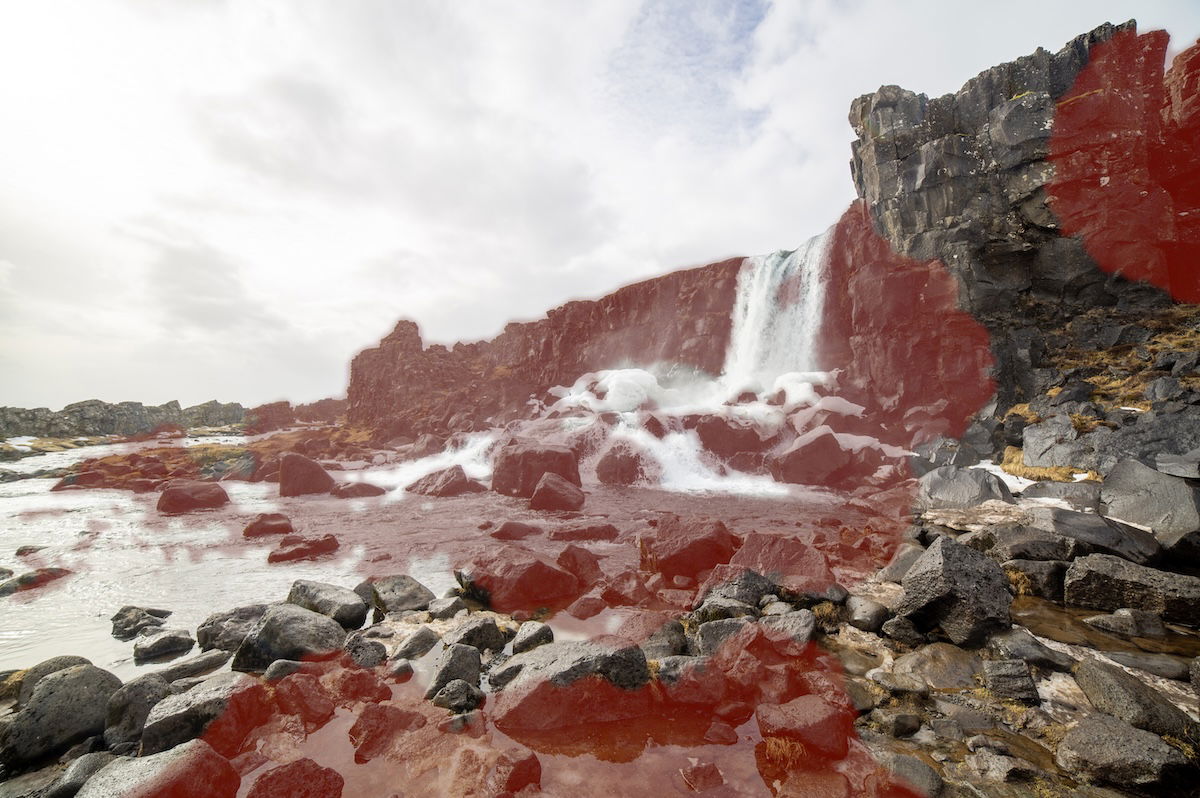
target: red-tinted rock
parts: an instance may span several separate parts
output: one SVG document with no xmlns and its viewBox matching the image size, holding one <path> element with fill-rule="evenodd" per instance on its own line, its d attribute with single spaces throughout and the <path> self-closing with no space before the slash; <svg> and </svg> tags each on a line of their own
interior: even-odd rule
<svg viewBox="0 0 1200 798">
<path fill-rule="evenodd" d="M 383 495 L 388 491 L 384 488 L 367 482 L 347 482 L 345 483 L 339 483 L 333 488 L 332 493 L 335 497 L 344 499 L 373 497 Z"/>
<path fill-rule="evenodd" d="M 634 571 L 626 571 L 610 579 L 602 591 L 601 598 L 611 606 L 636 606 L 646 603 L 651 597 L 651 593 L 646 587 L 640 575 Z"/>
<path fill-rule="evenodd" d="M 274 695 L 281 711 L 285 713 L 299 716 L 308 728 L 312 729 L 322 725 L 332 718 L 335 712 L 335 706 L 329 694 L 314 675 L 303 673 L 297 673 L 285 677 L 276 684 Z"/>
<path fill-rule="evenodd" d="M 761 705 L 754 711 L 762 737 L 782 737 L 800 742 L 807 751 L 833 759 L 841 759 L 847 754 L 849 738 L 853 731 L 853 718 L 842 709 L 815 695 L 806 695 L 782 705 Z"/>
<path fill-rule="evenodd" d="M 345 779 L 335 770 L 321 766 L 310 759 L 304 758 L 267 770 L 255 780 L 246 798 L 341 798 Z"/>
<path fill-rule="evenodd" d="M 581 488 L 558 475 L 553 473 L 545 473 L 537 484 L 530 499 L 530 508 L 534 510 L 551 511 L 575 511 L 581 509 L 585 501 L 585 495 Z"/>
<path fill-rule="evenodd" d="M 598 541 L 611 542 L 619 536 L 619 530 L 611 524 L 583 524 L 557 528 L 551 531 L 548 536 L 550 540 L 561 541 Z"/>
<path fill-rule="evenodd" d="M 477 557 L 464 567 L 457 570 L 456 577 L 466 591 L 487 602 L 492 609 L 501 612 L 523 609 L 533 610 L 543 606 L 569 601 L 579 592 L 579 583 L 575 576 L 540 556 L 515 546 L 503 546 Z"/>
<path fill-rule="evenodd" d="M 391 691 L 388 685 L 372 670 L 355 667 L 339 668 L 332 676 L 327 677 L 340 702 L 352 704 L 356 702 L 377 703 L 391 698 Z"/>
<path fill-rule="evenodd" d="M 317 462 L 294 452 L 287 452 L 280 458 L 279 475 L 280 496 L 291 497 L 309 494 L 327 494 L 334 488 L 335 481 Z"/>
<path fill-rule="evenodd" d="M 229 503 L 229 498 L 223 487 L 216 483 L 193 481 L 174 481 L 165 488 L 158 501 L 157 508 L 160 513 L 174 514 L 203 509 L 215 509 Z"/>
<path fill-rule="evenodd" d="M 285 400 L 257 406 L 246 411 L 244 424 L 246 432 L 253 434 L 257 434 L 285 428 L 295 424 L 295 417 L 291 404 Z"/>
<path fill-rule="evenodd" d="M 426 723 L 425 717 L 421 714 L 385 704 L 367 704 L 348 733 L 350 741 L 355 747 L 355 761 L 359 763 L 367 762 L 388 750 L 396 736 L 423 727 Z"/>
<path fill-rule="evenodd" d="M 498 540 L 518 540 L 537 535 L 539 535 L 543 532 L 542 528 L 534 525 L 513 521 L 506 521 L 497 528 L 489 533 L 490 536 Z"/>
<path fill-rule="evenodd" d="M 627 721 L 649 715 L 653 706 L 648 688 L 629 690 L 614 685 L 599 675 L 588 675 L 561 686 L 549 680 L 530 680 L 511 685 L 495 695 L 494 716 L 496 727 L 507 733 L 526 731 L 577 730 L 584 733 L 596 723 Z"/>
<path fill-rule="evenodd" d="M 534 443 L 513 443 L 501 448 L 495 458 L 492 482 L 492 490 L 510 496 L 532 497 L 536 488 L 545 474 L 552 474 L 575 486 L 581 485 L 576 454 L 567 447 L 545 445 Z"/>
<path fill-rule="evenodd" d="M 653 566 L 666 577 L 684 576 L 693 578 L 698 574 L 719 564 L 728 562 L 734 553 L 737 540 L 719 520 L 693 518 L 684 519 L 674 515 L 664 515 L 653 532 L 649 548 L 653 558 Z"/>
<path fill-rule="evenodd" d="M 601 596 L 597 590 L 593 591 L 581 596 L 564 609 L 566 613 L 582 621 L 595 616 L 609 608 L 608 604 Z"/>
<path fill-rule="evenodd" d="M 280 562 L 307 559 L 312 559 L 337 550 L 340 544 L 336 537 L 330 533 L 319 538 L 304 538 L 298 535 L 290 535 L 281 540 L 278 547 L 268 555 L 268 562 Z"/>
<path fill-rule="evenodd" d="M 592 586 L 603 578 L 604 574 L 599 565 L 600 559 L 597 555 L 580 546 L 574 545 L 568 545 L 560 554 L 557 559 L 557 564 L 577 578 L 583 586 Z"/>
<path fill-rule="evenodd" d="M 404 488 L 407 492 L 438 497 L 449 497 L 486 491 L 486 487 L 474 480 L 470 479 L 460 465 L 456 465 L 449 468 L 434 472 L 413 482 Z"/>
<path fill-rule="evenodd" d="M 853 454 L 842 447 L 831 429 L 825 425 L 799 436 L 788 448 L 769 459 L 768 466 L 773 476 L 777 481 L 790 483 L 833 487 L 841 483 L 854 462 Z"/>
<path fill-rule="evenodd" d="M 540 761 L 534 752 L 527 750 L 514 750 L 501 753 L 487 778 L 487 783 L 492 794 L 518 794 L 527 787 L 539 787 L 542 769 Z"/>
<path fill-rule="evenodd" d="M 717 566 L 706 580 L 701 590 L 702 595 L 710 588 L 729 581 L 748 570 L 761 574 L 785 590 L 798 594 L 821 594 L 836 582 L 834 576 L 821 552 L 799 540 L 785 536 L 750 533 L 728 565 Z"/>
<path fill-rule="evenodd" d="M 619 486 L 626 486 L 638 483 L 657 483 L 661 476 L 661 468 L 648 454 L 626 441 L 618 441 L 612 445 L 596 464 L 596 477 L 603 484 Z"/>
<path fill-rule="evenodd" d="M 694 422 L 694 428 L 704 448 L 722 458 L 727 459 L 741 452 L 760 452 L 766 443 L 760 435 L 756 426 L 751 422 L 740 419 L 733 419 L 718 415 L 706 415 Z"/>
<path fill-rule="evenodd" d="M 244 528 L 242 535 L 247 538 L 252 538 L 273 535 L 285 535 L 292 534 L 294 530 L 292 523 L 286 515 L 279 513 L 261 513 Z"/>
</svg>

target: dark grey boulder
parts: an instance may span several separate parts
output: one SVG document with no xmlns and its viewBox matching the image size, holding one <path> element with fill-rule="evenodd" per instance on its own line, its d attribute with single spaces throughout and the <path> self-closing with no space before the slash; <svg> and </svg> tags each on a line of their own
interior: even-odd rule
<svg viewBox="0 0 1200 798">
<path fill-rule="evenodd" d="M 1164 453 L 1157 454 L 1154 459 L 1155 469 L 1161 473 L 1173 476 L 1195 480 L 1200 479 L 1200 448 L 1182 454 L 1176 455 Z"/>
<path fill-rule="evenodd" d="M 659 659 L 685 653 L 688 647 L 688 641 L 685 629 L 682 623 L 673 619 L 665 622 L 640 645 L 647 659 Z"/>
<path fill-rule="evenodd" d="M 210 741 L 223 756 L 236 754 L 245 735 L 268 718 L 270 714 L 269 696 L 261 681 L 245 674 L 229 672 L 217 675 L 185 692 L 167 697 L 155 704 L 146 719 L 141 738 L 141 755 L 155 754 L 200 737 L 211 724 L 219 719 L 222 733 Z"/>
<path fill-rule="evenodd" d="M 217 649 L 236 652 L 252 628 L 257 624 L 267 609 L 267 604 L 254 604 L 212 614 L 197 628 L 196 638 L 202 650 Z"/>
<path fill-rule="evenodd" d="M 355 587 L 354 591 L 375 609 L 376 621 L 384 614 L 402 612 L 408 610 L 425 610 L 436 597 L 431 591 L 414 578 L 405 574 L 370 578 Z"/>
<path fill-rule="evenodd" d="M 471 646 L 482 651 L 490 650 L 497 651 L 503 649 L 507 641 L 505 636 L 491 616 L 476 616 L 461 624 L 443 635 L 442 640 L 447 645 L 461 644 Z"/>
<path fill-rule="evenodd" d="M 484 694 L 477 686 L 460 679 L 456 679 L 448 683 L 431 698 L 433 705 L 447 709 L 456 714 L 470 711 L 481 705 L 484 699 Z"/>
<path fill-rule="evenodd" d="M 739 572 L 736 576 L 717 585 L 706 592 L 702 598 L 702 603 L 718 597 L 732 600 L 754 608 L 758 607 L 762 599 L 766 595 L 776 593 L 777 587 L 773 581 L 753 570 L 747 569 Z"/>
<path fill-rule="evenodd" d="M 453 644 L 445 648 L 438 661 L 425 695 L 426 699 L 431 699 L 444 687 L 452 681 L 461 680 L 473 685 L 479 685 L 481 672 L 481 658 L 479 649 L 461 644 Z"/>
<path fill-rule="evenodd" d="M 1200 578 L 1140 566 L 1110 555 L 1094 554 L 1075 560 L 1068 569 L 1064 581 L 1064 600 L 1068 605 L 1110 611 L 1128 607 L 1136 607 L 1160 614 L 1165 621 L 1197 626 L 1200 622 Z"/>
<path fill-rule="evenodd" d="M 182 661 L 176 662 L 154 673 L 168 682 L 205 675 L 223 666 L 231 658 L 232 652 L 217 649 L 213 649 Z"/>
<path fill-rule="evenodd" d="M 419 626 L 404 639 L 391 654 L 393 659 L 415 660 L 427 654 L 440 640 L 439 635 L 431 628 L 427 626 Z"/>
<path fill-rule="evenodd" d="M 759 613 L 755 606 L 724 596 L 710 594 L 699 607 L 693 611 L 692 618 L 698 623 L 704 623 L 715 620 L 744 617 L 756 618 Z"/>
<path fill-rule="evenodd" d="M 227 759 L 219 754 L 205 741 L 194 740 L 161 753 L 137 758 L 119 758 L 107 765 L 86 782 L 77 794 L 77 798 L 158 798 L 169 795 L 185 795 L 189 798 L 235 798 L 241 781 L 237 772 Z"/>
<path fill-rule="evenodd" d="M 450 596 L 448 597 L 436 599 L 429 604 L 428 611 L 432 619 L 437 620 L 452 618 L 462 611 L 467 610 L 467 606 L 460 596 Z"/>
<path fill-rule="evenodd" d="M 1170 550 L 1190 536 L 1200 533 L 1200 491 L 1182 478 L 1162 473 L 1135 460 L 1124 460 L 1116 465 L 1105 479 L 1101 495 L 1109 516 L 1150 528 L 1164 548 Z"/>
<path fill-rule="evenodd" d="M 127 743 L 136 743 L 140 738 L 149 712 L 158 703 L 172 694 L 168 681 L 158 674 L 148 674 L 132 680 L 122 686 L 109 697 L 106 706 L 106 719 L 103 733 L 105 743 L 111 748 Z"/>
<path fill-rule="evenodd" d="M 587 675 L 598 675 L 624 689 L 635 689 L 647 683 L 650 677 L 647 661 L 640 647 L 624 641 L 595 640 L 591 641 L 557 641 L 514 656 L 489 673 L 489 683 L 496 689 L 501 689 L 516 681 L 546 680 L 557 686 L 565 686 Z"/>
<path fill-rule="evenodd" d="M 758 625 L 758 630 L 764 640 L 768 642 L 779 654 L 789 657 L 801 656 L 806 650 L 816 628 L 816 618 L 809 609 L 801 609 L 792 612 L 762 618 Z"/>
<path fill-rule="evenodd" d="M 374 668 L 384 663 L 388 658 L 387 648 L 379 641 L 365 638 L 357 634 L 348 638 L 344 648 L 353 663 L 362 668 Z"/>
<path fill-rule="evenodd" d="M 879 577 L 882 581 L 899 583 L 910 568 L 924 553 L 924 547 L 911 543 L 901 543 L 894 553 L 889 563 L 879 573 Z"/>
<path fill-rule="evenodd" d="M 1084 622 L 1100 630 L 1130 637 L 1161 638 L 1166 636 L 1166 631 L 1161 618 L 1157 613 L 1135 608 L 1121 608 L 1110 614 L 1085 617 Z"/>
<path fill-rule="evenodd" d="M 71 762 L 58 778 L 54 782 L 39 798 L 73 798 L 90 778 L 114 760 L 116 756 L 106 751 L 98 751 L 85 754 Z"/>
<path fill-rule="evenodd" d="M 32 762 L 48 754 L 60 751 L 85 738 L 100 734 L 104 731 L 107 703 L 110 696 L 121 687 L 121 682 L 115 675 L 91 665 L 77 665 L 48 674 L 40 680 L 23 708 L 5 719 L 6 723 L 0 730 L 0 763 L 15 765 Z"/>
<path fill-rule="evenodd" d="M 234 657 L 231 668 L 236 671 L 263 671 L 276 659 L 307 660 L 328 658 L 342 649 L 346 635 L 344 628 L 331 618 L 292 604 L 281 604 L 269 607 L 256 625 L 249 631 Z"/>
<path fill-rule="evenodd" d="M 1088 481 L 1078 482 L 1055 482 L 1046 481 L 1038 482 L 1023 489 L 1020 494 L 1021 498 L 1028 499 L 1056 499 L 1067 503 L 1074 509 L 1079 511 L 1090 510 L 1095 511 L 1100 508 L 1100 483 Z"/>
<path fill-rule="evenodd" d="M 197 644 L 187 629 L 171 629 L 154 632 L 138 639 L 134 646 L 134 662 L 141 662 L 179 656 L 191 650 Z"/>
<path fill-rule="evenodd" d="M 24 671 L 22 675 L 18 692 L 16 706 L 21 707 L 27 704 L 38 684 L 45 677 L 68 668 L 83 665 L 92 665 L 90 661 L 82 657 L 71 655 L 62 655 L 47 659 Z"/>
<path fill-rule="evenodd" d="M 753 630 L 754 626 L 752 619 L 742 618 L 725 618 L 701 623 L 697 629 L 696 636 L 696 643 L 697 653 L 703 656 L 710 656 L 717 653 L 728 639 L 745 630 Z"/>
<path fill-rule="evenodd" d="M 280 659 L 272 663 L 263 673 L 262 678 L 269 683 L 274 683 L 291 675 L 303 671 L 304 667 L 304 663 L 296 660 L 288 660 Z"/>
<path fill-rule="evenodd" d="M 1003 481 L 996 476 L 982 469 L 965 469 L 952 466 L 945 466 L 933 470 L 919 479 L 916 506 L 921 509 L 971 508 L 989 500 L 997 500 L 1010 503 L 1014 501 L 1011 493 Z"/>
<path fill-rule="evenodd" d="M 940 537 L 911 568 L 902 581 L 904 594 L 896 609 L 896 614 L 910 618 L 919 629 L 928 630 L 937 625 L 956 644 L 972 644 L 980 642 L 991 631 L 1008 627 L 1009 609 L 1012 599 L 1004 573 L 996 563 L 978 552 Z"/>
<path fill-rule="evenodd" d="M 846 602 L 846 620 L 850 625 L 864 631 L 877 632 L 890 615 L 890 610 L 882 604 L 869 598 L 857 596 L 850 596 Z"/>
<path fill-rule="evenodd" d="M 901 616 L 891 618 L 881 625 L 880 632 L 883 635 L 907 646 L 916 646 L 924 644 L 927 640 L 926 635 L 919 630 L 910 618 Z"/>
<path fill-rule="evenodd" d="M 1132 786 L 1147 789 L 1159 789 L 1178 785 L 1190 765 L 1182 753 L 1162 740 L 1158 735 L 1138 729 L 1123 721 L 1103 713 L 1095 713 L 1084 718 L 1063 737 L 1056 751 L 1056 761 L 1059 767 L 1088 781 L 1113 784 L 1123 787 Z"/>
<path fill-rule="evenodd" d="M 1037 705 L 1040 699 L 1028 665 L 1024 660 L 1019 659 L 986 661 L 983 664 L 984 683 L 988 690 L 998 697 L 1030 705 Z"/>
<path fill-rule="evenodd" d="M 1031 527 L 1073 540 L 1088 547 L 1090 551 L 1113 554 L 1140 564 L 1150 563 L 1158 557 L 1161 551 L 1161 546 L 1154 536 L 1142 530 L 1095 514 L 1071 511 L 1058 508 L 1036 508 L 1029 511 Z"/>
<path fill-rule="evenodd" d="M 1185 658 L 1166 654 L 1147 652 L 1105 651 L 1103 656 L 1126 667 L 1144 671 L 1163 678 L 1188 682 L 1190 661 Z"/>
<path fill-rule="evenodd" d="M 1118 667 L 1091 658 L 1081 661 L 1075 673 L 1075 680 L 1094 706 L 1100 711 L 1118 718 L 1135 727 L 1161 735 L 1171 735 L 1181 739 L 1190 739 L 1200 730 L 1200 726 L 1172 703 L 1161 693 L 1141 680 Z"/>
<path fill-rule="evenodd" d="M 359 594 L 346 588 L 330 584 L 307 580 L 296 580 L 289 591 L 287 602 L 330 617 L 346 629 L 359 629 L 366 619 L 368 609 L 367 604 Z"/>
<path fill-rule="evenodd" d="M 554 641 L 553 630 L 547 624 L 536 621 L 529 621 L 522 623 L 513 641 L 513 653 L 518 654 Z"/>
<path fill-rule="evenodd" d="M 1034 527 L 1019 525 L 1000 525 L 983 531 L 970 533 L 959 538 L 958 542 L 980 549 L 999 562 L 1011 560 L 1067 561 L 1082 553 L 1082 546 L 1072 538 Z M 985 546 L 990 539 L 991 547 Z"/>
<path fill-rule="evenodd" d="M 1068 672 L 1074 667 L 1075 660 L 1068 655 L 1049 648 L 1036 639 L 1028 630 L 1019 626 L 993 635 L 988 642 L 988 650 L 1000 659 L 1020 659 L 1034 666 L 1049 670 Z"/>
<path fill-rule="evenodd" d="M 146 630 L 163 626 L 165 618 L 172 614 L 166 610 L 140 607 L 130 605 L 120 608 L 111 618 L 112 626 L 112 636 L 119 640 L 131 640 Z"/>
</svg>

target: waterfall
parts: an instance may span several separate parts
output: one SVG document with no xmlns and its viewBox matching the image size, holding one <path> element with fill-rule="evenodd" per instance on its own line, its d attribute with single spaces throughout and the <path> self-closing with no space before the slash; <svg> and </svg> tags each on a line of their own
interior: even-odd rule
<svg viewBox="0 0 1200 798">
<path fill-rule="evenodd" d="M 722 380 L 731 396 L 748 390 L 760 394 L 794 381 L 787 378 L 809 378 L 820 367 L 815 354 L 822 316 L 825 290 L 824 278 L 827 249 L 832 228 L 791 252 L 783 251 L 747 259 L 739 274 L 731 335 Z"/>
</svg>

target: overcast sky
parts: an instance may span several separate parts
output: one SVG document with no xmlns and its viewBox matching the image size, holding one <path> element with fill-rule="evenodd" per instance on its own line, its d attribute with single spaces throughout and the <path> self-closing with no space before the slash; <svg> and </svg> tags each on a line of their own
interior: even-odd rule
<svg viewBox="0 0 1200 798">
<path fill-rule="evenodd" d="M 982 69 L 1044 47 L 1055 50 L 1079 32 L 1137 15 L 1141 29 L 1167 28 L 1178 51 L 1200 36 L 1200 2 L 900 2 L 631 0 L 468 2 L 379 0 L 0 0 L 0 404 L 57 408 L 80 399 L 199 402 L 212 398 L 249 404 L 344 395 L 350 357 L 379 340 L 401 316 L 418 320 L 428 342 L 490 338 L 510 319 L 531 319 L 571 298 L 596 297 L 633 280 L 720 259 L 793 247 L 833 223 L 850 200 L 848 103 L 888 82 L 933 95 L 955 90 Z"/>
</svg>

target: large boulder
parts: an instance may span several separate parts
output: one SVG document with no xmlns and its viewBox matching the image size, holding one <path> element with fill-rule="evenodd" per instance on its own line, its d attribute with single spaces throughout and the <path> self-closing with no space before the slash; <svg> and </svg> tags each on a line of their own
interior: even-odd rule
<svg viewBox="0 0 1200 798">
<path fill-rule="evenodd" d="M 335 480 L 316 462 L 295 452 L 287 452 L 280 458 L 279 477 L 279 495 L 283 497 L 292 497 L 309 494 L 326 494 L 331 492 L 335 485 Z"/>
<path fill-rule="evenodd" d="M 279 513 L 259 513 L 243 530 L 243 537 L 252 538 L 274 535 L 291 535 L 295 530 L 290 520 L 286 515 Z"/>
<path fill-rule="evenodd" d="M 404 491 L 436 497 L 451 497 L 471 493 L 485 492 L 487 488 L 480 483 L 469 478 L 466 474 L 461 465 L 455 465 L 448 468 L 431 473 L 407 485 Z"/>
<path fill-rule="evenodd" d="M 215 509 L 230 503 L 228 495 L 222 486 L 215 482 L 187 481 L 176 480 L 169 483 L 160 496 L 157 505 L 157 511 L 166 514 L 176 514 L 205 509 Z"/>
<path fill-rule="evenodd" d="M 303 758 L 269 769 L 256 778 L 246 798 L 339 798 L 343 794 L 344 778 L 334 769 L 321 766 L 311 759 Z"/>
<path fill-rule="evenodd" d="M 596 477 L 603 485 L 626 486 L 642 482 L 657 483 L 662 469 L 647 453 L 628 441 L 617 441 L 611 445 L 596 463 Z"/>
<path fill-rule="evenodd" d="M 455 576 L 467 595 L 482 601 L 496 611 L 507 612 L 522 609 L 531 610 L 558 603 L 565 603 L 577 595 L 580 588 L 579 582 L 575 576 L 542 556 L 515 546 L 504 546 L 476 557 L 466 565 L 456 569 Z"/>
<path fill-rule="evenodd" d="M 329 658 L 342 649 L 346 634 L 342 626 L 331 618 L 296 605 L 286 603 L 269 607 L 247 635 L 235 654 L 232 665 L 233 670 L 261 672 L 279 659 L 303 661 Z"/>
<path fill-rule="evenodd" d="M 1195 626 L 1200 625 L 1200 578 L 1192 576 L 1163 571 L 1135 564 L 1111 555 L 1093 554 L 1075 560 L 1068 569 L 1064 581 L 1064 598 L 1067 605 L 1110 611 L 1126 607 L 1134 607 L 1161 614 L 1164 620 Z"/>
<path fill-rule="evenodd" d="M 1030 527 L 1082 543 L 1094 551 L 1116 555 L 1140 564 L 1146 564 L 1158 558 L 1162 548 L 1154 536 L 1140 529 L 1094 514 L 1049 507 L 1040 507 L 1029 509 Z"/>
<path fill-rule="evenodd" d="M 340 548 L 340 543 L 334 534 L 326 534 L 320 537 L 304 537 L 300 535 L 289 535 L 282 538 L 276 548 L 268 554 L 267 560 L 271 563 L 313 559 L 333 552 Z"/>
<path fill-rule="evenodd" d="M 773 477 L 780 482 L 834 487 L 844 482 L 846 476 L 854 471 L 855 455 L 850 451 L 842 447 L 833 431 L 827 426 L 820 426 L 803 434 L 782 451 L 768 458 L 767 465 Z"/>
<path fill-rule="evenodd" d="M 194 740 L 161 753 L 137 758 L 119 758 L 107 765 L 85 783 L 77 794 L 77 798 L 111 798 L 116 795 L 125 798 L 236 798 L 240 784 L 240 776 L 227 759 L 219 754 L 207 743 L 201 740 Z"/>
<path fill-rule="evenodd" d="M 1097 713 L 1086 717 L 1067 733 L 1059 744 L 1056 754 L 1057 763 L 1066 773 L 1076 774 L 1085 780 L 1146 789 L 1165 789 L 1182 784 L 1181 779 L 1189 769 L 1189 763 L 1183 754 L 1153 733 L 1137 729 L 1126 722 L 1105 714 Z"/>
<path fill-rule="evenodd" d="M 1081 661 L 1075 673 L 1075 680 L 1096 709 L 1120 719 L 1137 728 L 1165 736 L 1169 735 L 1182 740 L 1195 739 L 1200 726 L 1162 694 L 1142 680 L 1115 666 L 1091 658 Z"/>
<path fill-rule="evenodd" d="M 212 614 L 197 628 L 196 638 L 202 650 L 217 649 L 227 651 L 236 651 L 250 631 L 259 621 L 267 609 L 267 604 L 254 604 Z"/>
<path fill-rule="evenodd" d="M 425 610 L 436 597 L 430 590 L 407 573 L 369 578 L 355 587 L 354 592 L 364 599 L 369 607 L 374 608 L 377 617 L 390 613 L 397 613 L 412 610 Z"/>
<path fill-rule="evenodd" d="M 534 510 L 565 511 L 577 511 L 583 506 L 586 497 L 581 488 L 560 476 L 553 473 L 546 473 L 538 482 L 530 499 L 530 508 Z"/>
<path fill-rule="evenodd" d="M 1012 599 L 1004 572 L 993 560 L 974 550 L 941 537 L 911 567 L 901 582 L 905 594 L 896 608 L 896 615 L 910 618 L 920 629 L 928 630 L 937 625 L 955 644 L 978 644 L 990 632 L 1007 627 L 1010 621 L 1009 609 Z"/>
<path fill-rule="evenodd" d="M 657 570 L 668 578 L 679 576 L 693 578 L 700 573 L 722 563 L 727 563 L 733 555 L 738 541 L 720 520 L 697 518 L 682 518 L 676 515 L 665 515 L 659 519 L 649 546 Z"/>
<path fill-rule="evenodd" d="M 489 680 L 495 690 L 493 716 L 498 727 L 509 732 L 549 731 L 642 717 L 652 710 L 650 694 L 645 687 L 651 676 L 642 648 L 628 641 L 604 638 L 590 641 L 553 642 L 514 656 L 490 672 Z"/>
<path fill-rule="evenodd" d="M 201 736 L 219 753 L 225 756 L 234 756 L 248 733 L 270 717 L 270 705 L 266 689 L 259 679 L 240 673 L 226 672 L 212 677 L 184 692 L 166 697 L 153 706 L 146 718 L 141 737 L 141 751 L 143 755 L 159 753 Z"/>
<path fill-rule="evenodd" d="M 158 674 L 147 674 L 127 682 L 110 696 L 107 703 L 104 736 L 105 744 L 111 748 L 118 745 L 137 742 L 140 738 L 149 712 L 160 701 L 171 695 L 171 690 L 167 681 Z"/>
<path fill-rule="evenodd" d="M 107 701 L 122 685 L 116 676 L 92 665 L 76 665 L 47 675 L 39 681 L 22 709 L 4 719 L 4 725 L 0 727 L 0 762 L 12 766 L 33 762 L 48 754 L 58 752 L 87 737 L 101 734 L 105 726 Z"/>
<path fill-rule="evenodd" d="M 497 454 L 493 465 L 492 490 L 509 496 L 531 497 L 540 480 L 546 473 L 555 474 L 575 486 L 581 485 L 576 454 L 568 447 L 531 443 L 513 443 L 501 448 Z"/>
<path fill-rule="evenodd" d="M 952 466 L 945 466 L 931 471 L 919 478 L 916 505 L 922 509 L 956 509 L 976 507 L 989 499 L 1010 503 L 1014 502 L 1011 492 L 1001 479 L 987 471 L 975 468 L 965 469 Z"/>
<path fill-rule="evenodd" d="M 744 419 L 729 418 L 720 415 L 708 414 L 696 420 L 693 427 L 701 443 L 705 449 L 724 459 L 728 459 L 741 452 L 761 452 L 765 443 L 755 423 Z"/>
<path fill-rule="evenodd" d="M 1105 479 L 1100 493 L 1108 516 L 1149 528 L 1164 548 L 1170 550 L 1182 543 L 1190 556 L 1195 556 L 1200 543 L 1200 490 L 1182 478 L 1162 473 L 1135 460 L 1124 460 L 1116 465 Z"/>
<path fill-rule="evenodd" d="M 306 580 L 296 580 L 290 589 L 287 601 L 296 605 L 330 617 L 346 629 L 358 629 L 366 619 L 368 609 L 367 604 L 360 595 L 351 590 L 330 584 Z"/>
<path fill-rule="evenodd" d="M 817 598 L 828 598 L 831 590 L 837 591 L 836 580 L 824 555 L 817 549 L 794 537 L 753 532 L 746 536 L 741 546 L 726 565 L 719 565 L 713 568 L 701 591 L 702 595 L 711 589 L 733 582 L 740 583 L 745 581 L 747 572 L 757 575 L 755 582 L 760 582 L 765 589 L 770 590 L 777 587 L 786 593 Z M 749 597 L 730 595 L 740 601 L 744 601 Z M 752 603 L 757 604 L 758 597 Z"/>
</svg>

